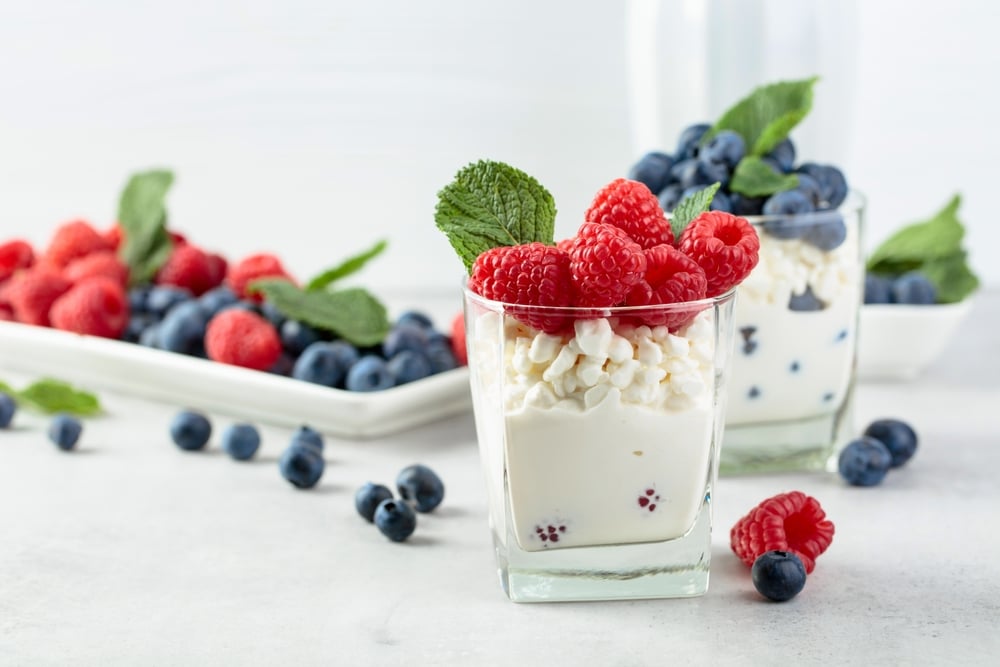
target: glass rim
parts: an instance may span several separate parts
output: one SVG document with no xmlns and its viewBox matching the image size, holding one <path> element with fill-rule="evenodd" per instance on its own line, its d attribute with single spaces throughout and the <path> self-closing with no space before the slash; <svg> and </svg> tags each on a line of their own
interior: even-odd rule
<svg viewBox="0 0 1000 667">
<path fill-rule="evenodd" d="M 499 307 L 505 311 L 514 310 L 567 315 L 577 315 L 576 319 L 591 319 L 641 313 L 672 311 L 706 310 L 732 300 L 735 296 L 738 285 L 717 296 L 694 300 L 663 304 L 655 304 L 628 306 L 554 306 L 534 305 L 492 300 L 472 291 L 468 286 L 468 276 L 466 276 L 462 287 L 465 299 L 495 309 Z"/>
<path fill-rule="evenodd" d="M 755 226 L 774 221 L 790 222 L 794 224 L 807 224 L 827 221 L 835 214 L 848 214 L 860 217 L 867 204 L 867 198 L 860 190 L 850 189 L 844 201 L 838 208 L 795 214 L 757 215 L 740 216 Z"/>
</svg>

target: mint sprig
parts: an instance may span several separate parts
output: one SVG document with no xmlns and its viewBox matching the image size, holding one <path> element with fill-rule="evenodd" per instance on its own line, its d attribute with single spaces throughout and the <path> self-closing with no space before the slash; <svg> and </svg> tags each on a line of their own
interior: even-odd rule
<svg viewBox="0 0 1000 667">
<path fill-rule="evenodd" d="M 556 210 L 553 197 L 536 179 L 511 166 L 496 161 L 480 161 L 461 169 L 451 183 L 439 192 L 435 215 L 436 226 L 445 233 L 468 271 L 479 254 L 494 247 L 515 245 L 531 242 L 553 243 Z"/>
<path fill-rule="evenodd" d="M 867 270 L 875 274 L 894 276 L 910 271 L 920 271 L 936 286 L 938 303 L 954 303 L 964 299 L 978 288 L 979 280 L 967 263 L 967 254 L 962 247 L 965 230 L 957 215 L 962 198 L 957 194 L 929 220 L 910 224 L 900 229 L 887 239 L 870 254 L 866 263 Z"/>
<path fill-rule="evenodd" d="M 795 188 L 799 183 L 797 175 L 779 173 L 760 158 L 755 156 L 746 156 L 737 165 L 729 185 L 730 191 L 752 197 L 759 197 L 768 196 L 778 192 Z"/>
<path fill-rule="evenodd" d="M 165 204 L 165 197 L 174 180 L 172 172 L 165 170 L 152 170 L 132 175 L 123 190 L 120 198 L 118 210 L 118 221 L 123 230 L 123 239 L 118 256 L 129 267 L 130 283 L 135 284 L 147 282 L 153 277 L 169 256 L 172 243 L 166 228 L 167 214 Z"/>
<path fill-rule="evenodd" d="M 703 145 L 721 130 L 732 130 L 741 135 L 746 143 L 748 156 L 763 156 L 788 136 L 790 132 L 810 111 L 813 97 L 813 87 L 818 77 L 808 79 L 775 83 L 759 87 L 726 111 L 701 140 Z"/>
<path fill-rule="evenodd" d="M 696 218 L 702 213 L 708 210 L 716 193 L 721 187 L 721 183 L 717 182 L 689 195 L 680 201 L 671 214 L 670 223 L 674 238 L 679 238 L 684 229 Z"/>
<path fill-rule="evenodd" d="M 390 329 L 390 324 L 385 306 L 364 288 L 354 288 L 332 291 L 319 290 L 307 291 L 285 280 L 277 279 L 261 279 L 251 283 L 248 288 L 254 292 L 261 292 L 281 313 L 290 318 L 302 321 L 314 327 L 329 331 L 353 344 L 360 346 L 374 345 L 382 341 Z"/>
<path fill-rule="evenodd" d="M 370 261 L 383 252 L 388 245 L 386 240 L 380 240 L 370 249 L 351 257 L 332 267 L 325 270 L 308 281 L 305 287 L 305 291 L 315 291 L 324 289 L 334 282 L 359 271 Z"/>
<path fill-rule="evenodd" d="M 92 416 L 100 413 L 102 409 L 99 400 L 96 395 L 76 388 L 66 382 L 51 378 L 44 378 L 30 384 L 22 390 L 17 390 L 0 380 L 0 392 L 7 393 L 18 403 L 30 409 L 45 413 L 65 412 L 82 416 Z"/>
</svg>

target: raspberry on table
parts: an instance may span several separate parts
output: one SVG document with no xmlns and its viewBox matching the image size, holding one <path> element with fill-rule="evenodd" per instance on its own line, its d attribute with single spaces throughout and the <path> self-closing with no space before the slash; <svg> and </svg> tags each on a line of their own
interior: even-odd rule
<svg viewBox="0 0 1000 667">
<path fill-rule="evenodd" d="M 247 294 L 247 286 L 255 280 L 266 278 L 278 278 L 287 280 L 294 283 L 294 279 L 284 268 L 280 260 L 272 254 L 262 253 L 249 256 L 228 268 L 226 282 L 235 293 L 242 298 L 247 298 L 259 303 L 264 299 L 261 294 Z"/>
<path fill-rule="evenodd" d="M 701 266 L 705 273 L 708 282 L 707 297 L 713 297 L 722 294 L 734 287 L 747 277 L 758 261 L 759 239 L 754 229 L 746 219 L 721 211 L 708 211 L 700 215 L 685 228 L 678 241 L 678 248 Z"/>
<path fill-rule="evenodd" d="M 60 226 L 56 231 L 44 255 L 44 260 L 55 267 L 62 269 L 73 260 L 99 251 L 114 250 L 106 238 L 87 222 L 82 220 L 74 220 Z"/>
<path fill-rule="evenodd" d="M 58 329 L 81 334 L 117 339 L 124 333 L 129 321 L 129 306 L 128 297 L 123 286 L 114 280 L 104 276 L 95 276 L 84 280 L 75 285 L 53 303 L 49 315 L 52 326 Z"/>
<path fill-rule="evenodd" d="M 25 241 L 17 239 L 0 244 L 0 283 L 4 282 L 14 274 L 18 270 L 29 268 L 34 262 L 35 258 L 34 251 L 31 245 Z"/>
<path fill-rule="evenodd" d="M 663 244 L 673 244 L 674 240 L 672 230 L 656 195 L 642 182 L 620 178 L 611 182 L 599 191 L 585 214 L 585 221 L 590 222 L 610 224 L 623 230 L 644 249 Z"/>
<path fill-rule="evenodd" d="M 129 276 L 129 269 L 118 257 L 116 253 L 110 250 L 102 250 L 74 260 L 68 264 L 63 272 L 64 276 L 73 283 L 77 283 L 89 278 L 99 276 L 106 277 L 123 286 L 127 285 Z"/>
<path fill-rule="evenodd" d="M 569 252 L 573 289 L 576 295 L 576 305 L 586 307 L 612 307 L 624 303 L 626 295 L 643 280 L 646 269 L 646 257 L 641 246 L 622 229 L 608 224 L 585 222 L 580 228 Z"/>
<path fill-rule="evenodd" d="M 222 281 L 219 268 L 205 251 L 188 243 L 174 246 L 167 259 L 157 273 L 154 282 L 161 285 L 170 285 L 187 289 L 197 297 L 219 285 Z"/>
<path fill-rule="evenodd" d="M 281 355 L 282 349 L 279 335 L 272 325 L 260 315 L 237 308 L 230 308 L 220 312 L 209 322 L 205 335 L 205 347 L 208 357 L 214 361 L 259 370 L 266 370 L 272 367 Z"/>
<path fill-rule="evenodd" d="M 698 264 L 671 245 L 662 244 L 645 250 L 647 268 L 643 278 L 629 293 L 626 298 L 626 305 L 635 306 L 678 303 L 702 299 L 706 297 L 707 282 L 704 272 Z M 638 316 L 642 323 L 651 326 L 663 325 L 673 329 L 683 327 L 697 314 L 697 310 L 676 310 L 652 309 L 647 311 L 641 311 Z"/>
<path fill-rule="evenodd" d="M 818 501 L 800 491 L 793 491 L 776 495 L 763 501 L 737 522 L 730 531 L 730 545 L 733 551 L 747 566 L 751 566 L 758 557 L 769 551 L 790 551 L 801 559 L 807 574 L 813 571 L 816 559 L 830 546 L 834 533 L 834 525 L 826 516 Z"/>
<path fill-rule="evenodd" d="M 18 322 L 43 326 L 49 326 L 49 312 L 54 302 L 71 287 L 71 283 L 58 271 L 46 264 L 38 264 L 15 275 L 5 286 L 5 295 Z"/>
</svg>

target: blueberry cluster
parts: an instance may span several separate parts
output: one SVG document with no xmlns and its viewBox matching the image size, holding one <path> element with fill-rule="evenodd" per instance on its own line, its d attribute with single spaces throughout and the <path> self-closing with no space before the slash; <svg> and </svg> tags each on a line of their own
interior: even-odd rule
<svg viewBox="0 0 1000 667">
<path fill-rule="evenodd" d="M 922 273 L 918 271 L 911 271 L 895 277 L 889 277 L 871 273 L 867 273 L 865 277 L 864 296 L 864 304 L 892 304 L 931 305 L 937 302 L 937 290 L 934 284 Z"/>
<path fill-rule="evenodd" d="M 902 466 L 914 455 L 917 447 L 917 436 L 913 428 L 901 420 L 893 419 L 881 419 L 873 422 L 866 428 L 862 436 L 848 443 L 841 452 L 838 461 L 838 471 L 845 481 L 854 486 L 874 486 L 881 483 L 890 469 Z"/>
<path fill-rule="evenodd" d="M 271 372 L 330 387 L 364 392 L 381 390 L 415 381 L 459 366 L 450 337 L 435 328 L 431 319 L 423 313 L 411 311 L 400 316 L 382 343 L 368 348 L 360 348 L 303 322 L 285 317 L 267 301 L 260 304 L 239 298 L 229 287 L 219 286 L 196 298 L 186 289 L 169 286 L 140 286 L 129 290 L 131 316 L 123 340 L 158 349 L 205 358 L 205 336 L 209 321 L 218 313 L 228 308 L 241 308 L 261 315 L 274 326 L 280 337 L 283 352 Z"/>
<path fill-rule="evenodd" d="M 397 476 L 396 483 L 399 499 L 394 498 L 391 490 L 384 485 L 367 482 L 355 492 L 355 506 L 358 513 L 366 520 L 375 524 L 382 534 L 392 541 L 399 542 L 406 540 L 416 529 L 416 512 L 424 513 L 431 512 L 442 502 L 444 495 L 444 485 L 436 473 L 425 465 L 415 464 L 403 469 Z"/>
</svg>

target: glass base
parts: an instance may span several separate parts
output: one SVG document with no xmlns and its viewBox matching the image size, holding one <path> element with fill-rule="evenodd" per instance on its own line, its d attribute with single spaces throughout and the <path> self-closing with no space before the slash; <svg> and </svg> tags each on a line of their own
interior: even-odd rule
<svg viewBox="0 0 1000 667">
<path fill-rule="evenodd" d="M 527 552 L 520 549 L 513 533 L 508 533 L 503 540 L 494 530 L 494 542 L 500 582 L 509 599 L 516 602 L 584 601 L 628 599 L 693 597 L 705 594 L 708 588 L 711 551 L 711 498 L 707 493 L 694 524 L 686 534 L 678 538 L 659 542 L 568 548 Z"/>
</svg>

